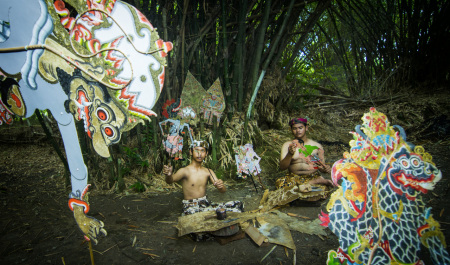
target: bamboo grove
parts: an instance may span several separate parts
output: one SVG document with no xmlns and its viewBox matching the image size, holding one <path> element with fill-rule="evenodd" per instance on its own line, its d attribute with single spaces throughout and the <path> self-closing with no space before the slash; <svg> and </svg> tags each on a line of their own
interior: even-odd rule
<svg viewBox="0 0 450 265">
<path fill-rule="evenodd" d="M 427 0 L 341 0 L 333 1 L 257 0 L 200 1 L 192 0 L 164 1 L 128 0 L 136 6 L 160 29 L 164 32 L 163 37 L 174 42 L 174 52 L 170 55 L 166 86 L 167 98 L 175 98 L 180 95 L 187 71 L 191 71 L 204 87 L 208 87 L 219 76 L 227 99 L 227 112 L 245 111 L 244 106 L 248 104 L 261 72 L 265 69 L 270 77 L 279 71 L 276 80 L 288 84 L 276 87 L 280 92 L 273 99 L 281 102 L 271 102 L 279 106 L 286 105 L 291 98 L 307 88 L 313 88 L 326 95 L 337 95 L 346 98 L 365 98 L 369 96 L 381 96 L 387 93 L 396 93 L 405 89 L 416 89 L 417 85 L 427 81 L 437 85 L 448 82 L 450 32 L 449 1 Z"/>
<path fill-rule="evenodd" d="M 450 1 L 428 0 L 312 0 L 308 1 L 288 0 L 172 0 L 164 1 L 142 0 L 127 0 L 144 14 L 158 30 L 163 39 L 173 42 L 174 46 L 168 58 L 163 93 L 153 111 L 159 114 L 163 103 L 168 99 L 176 99 L 180 97 L 188 70 L 206 89 L 219 77 L 225 94 L 226 112 L 225 124 L 215 124 L 210 135 L 213 144 L 212 157 L 213 162 L 221 161 L 229 166 L 232 162 L 233 145 L 243 144 L 244 134 L 259 139 L 257 125 L 247 123 L 249 119 L 253 119 L 251 109 L 260 114 L 258 118 L 272 121 L 283 111 L 287 113 L 316 104 L 324 99 L 329 103 L 374 101 L 424 89 L 430 90 L 447 85 L 450 77 L 450 18 Z M 165 158 L 161 151 L 161 139 L 157 129 L 158 120 L 154 119 L 145 126 L 140 126 L 124 135 L 120 145 L 111 147 L 112 159 L 107 160 L 111 171 L 99 167 L 100 162 L 82 131 L 82 125 L 78 123 L 80 141 L 87 163 L 95 179 L 102 179 L 102 175 L 110 175 L 106 187 L 117 181 L 120 190 L 124 188 L 122 175 L 128 173 L 133 167 L 145 171 L 150 168 L 149 176 L 160 171 Z M 55 126 L 40 118 L 41 127 L 52 127 L 55 132 Z M 127 147 L 130 141 L 137 141 L 137 148 Z M 64 162 L 64 156 L 53 141 L 53 145 Z M 143 178 L 139 178 L 138 183 L 151 184 Z M 239 116 L 239 122 L 233 123 L 233 116 Z M 45 132 L 51 140 L 53 132 Z M 247 120 L 243 127 L 243 116 Z"/>
</svg>

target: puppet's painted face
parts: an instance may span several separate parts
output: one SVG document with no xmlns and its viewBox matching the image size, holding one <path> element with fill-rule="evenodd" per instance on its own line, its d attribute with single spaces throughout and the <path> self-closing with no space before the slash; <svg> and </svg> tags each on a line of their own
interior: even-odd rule
<svg viewBox="0 0 450 265">
<path fill-rule="evenodd" d="M 70 112 L 74 115 L 76 119 L 84 122 L 84 127 L 87 134 L 92 140 L 94 148 L 99 155 L 106 157 L 110 156 L 108 148 L 109 145 L 116 143 L 120 140 L 121 135 L 120 131 L 126 123 L 126 115 L 123 107 L 118 104 L 109 94 L 107 90 L 98 83 L 88 81 L 75 71 L 73 76 L 65 75 L 69 82 L 61 82 L 68 93 L 69 99 L 66 106 Z M 59 73 L 61 79 L 64 74 Z"/>
<path fill-rule="evenodd" d="M 442 173 L 437 167 L 430 163 L 423 160 L 421 156 L 418 154 L 410 152 L 404 147 L 402 147 L 399 152 L 395 153 L 393 161 L 387 170 L 387 174 L 390 185 L 395 192 L 401 195 L 405 194 L 408 199 L 415 199 L 421 192 L 426 194 L 429 190 L 433 190 L 436 184 L 442 177 Z"/>
</svg>

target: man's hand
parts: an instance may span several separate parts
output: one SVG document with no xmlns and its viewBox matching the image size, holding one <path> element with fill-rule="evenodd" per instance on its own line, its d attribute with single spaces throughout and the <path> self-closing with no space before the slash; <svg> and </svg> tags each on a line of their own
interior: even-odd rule
<svg viewBox="0 0 450 265">
<path fill-rule="evenodd" d="M 171 166 L 164 165 L 163 167 L 163 171 L 162 173 L 167 176 L 169 177 L 172 176 L 173 171 L 173 167 Z"/>
<path fill-rule="evenodd" d="M 225 186 L 222 180 L 221 179 L 217 179 L 213 184 L 217 189 L 223 189 Z"/>
<path fill-rule="evenodd" d="M 164 165 L 163 168 L 163 172 L 161 172 L 165 175 L 165 179 L 166 183 L 171 184 L 175 181 L 174 180 L 172 176 L 173 172 L 173 167 L 171 166 Z"/>
<path fill-rule="evenodd" d="M 297 140 L 293 140 L 289 146 L 288 149 L 289 154 L 293 155 L 292 156 L 294 155 L 298 145 L 299 145 L 299 144 Z"/>
<path fill-rule="evenodd" d="M 331 171 L 331 167 L 328 165 L 324 164 L 320 162 L 316 162 L 316 166 L 317 165 L 319 171 L 323 173 L 330 173 Z"/>
<path fill-rule="evenodd" d="M 218 179 L 212 184 L 222 193 L 226 192 L 226 187 L 224 183 L 221 179 Z"/>
</svg>

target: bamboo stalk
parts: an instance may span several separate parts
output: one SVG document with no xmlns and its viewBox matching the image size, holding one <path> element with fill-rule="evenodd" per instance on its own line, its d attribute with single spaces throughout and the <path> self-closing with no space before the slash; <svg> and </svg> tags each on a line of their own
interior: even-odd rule
<svg viewBox="0 0 450 265">
<path fill-rule="evenodd" d="M 183 13 L 183 15 L 181 27 L 181 41 L 182 45 L 181 58 L 181 70 L 182 72 L 181 79 L 182 77 L 181 82 L 182 86 L 184 84 L 185 76 L 185 56 L 186 52 L 185 41 L 185 24 L 186 20 L 187 10 L 189 4 L 189 0 L 184 0 Z"/>
<path fill-rule="evenodd" d="M 168 40 L 169 38 L 167 28 L 168 28 L 167 23 L 167 11 L 166 7 L 163 7 L 162 12 L 162 16 L 164 32 L 164 40 Z M 170 72 L 171 68 L 169 67 L 167 67 L 165 71 L 165 76 L 164 80 L 167 85 L 166 84 L 165 88 L 168 98 L 172 98 L 171 93 L 171 86 L 167 83 L 169 83 L 168 80 L 170 80 Z M 170 63 L 169 61 L 171 57 L 172 53 L 169 53 L 169 55 L 167 58 L 167 64 L 170 65 Z"/>
<path fill-rule="evenodd" d="M 228 70 L 229 66 L 228 61 L 229 55 L 227 42 L 226 25 L 226 5 L 227 1 L 225 0 L 221 0 L 222 10 L 222 44 L 223 66 L 223 78 L 224 82 L 225 100 L 226 105 L 227 109 L 228 117 L 230 119 L 232 118 L 232 114 L 234 103 L 234 98 L 231 97 L 230 85 L 229 84 Z"/>
<path fill-rule="evenodd" d="M 238 28 L 237 43 L 235 57 L 234 76 L 235 82 L 233 82 L 237 85 L 238 107 L 238 112 L 242 111 L 243 103 L 243 96 L 244 92 L 243 90 L 244 60 L 243 53 L 244 55 L 245 33 L 245 24 L 247 5 L 247 0 L 241 0 L 240 3 L 241 8 L 239 9 L 238 24 L 239 22 Z"/>
</svg>

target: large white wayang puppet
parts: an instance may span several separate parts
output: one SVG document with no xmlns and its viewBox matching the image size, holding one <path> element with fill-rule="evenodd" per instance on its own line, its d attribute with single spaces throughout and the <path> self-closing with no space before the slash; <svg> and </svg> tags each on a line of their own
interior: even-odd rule
<svg viewBox="0 0 450 265">
<path fill-rule="evenodd" d="M 29 117 L 34 113 L 35 109 L 50 110 L 58 124 L 64 144 L 70 171 L 72 191 L 69 196 L 69 207 L 74 213 L 75 220 L 87 239 L 96 243 L 99 233 L 106 234 L 102 222 L 86 215 L 89 210 L 89 205 L 83 198 L 89 186 L 87 182 L 88 173 L 82 157 L 74 120 L 83 120 L 86 134 L 92 139 L 94 148 L 99 155 L 109 158 L 108 146 L 119 141 L 122 132 L 130 130 L 138 123 L 155 114 L 152 109 L 163 88 L 166 61 L 165 57 L 172 47 L 172 43 L 162 41 L 155 29 L 141 12 L 132 6 L 116 0 L 18 0 L 12 1 L 0 0 L 0 124 L 12 122 L 12 116 Z"/>
</svg>

